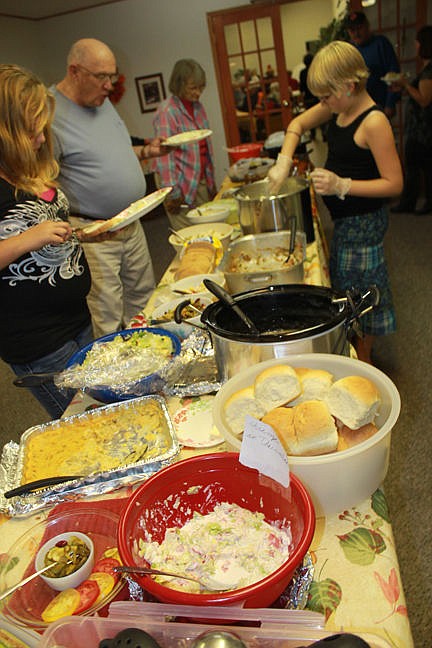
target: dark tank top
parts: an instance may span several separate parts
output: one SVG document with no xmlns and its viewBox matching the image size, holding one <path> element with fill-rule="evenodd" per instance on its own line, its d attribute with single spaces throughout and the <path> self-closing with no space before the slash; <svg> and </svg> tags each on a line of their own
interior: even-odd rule
<svg viewBox="0 0 432 648">
<path fill-rule="evenodd" d="M 367 180 L 379 178 L 380 175 L 371 151 L 360 147 L 354 142 L 354 136 L 360 124 L 369 113 L 375 110 L 380 110 L 377 106 L 373 106 L 360 114 L 349 126 L 340 127 L 336 124 L 337 115 L 333 115 L 328 127 L 328 155 L 325 167 L 342 177 L 349 177 L 354 180 Z M 340 200 L 336 195 L 331 196 L 323 196 L 324 201 L 330 212 L 333 219 L 362 214 L 379 210 L 383 203 L 383 198 L 367 198 L 347 195 L 344 200 Z"/>
</svg>

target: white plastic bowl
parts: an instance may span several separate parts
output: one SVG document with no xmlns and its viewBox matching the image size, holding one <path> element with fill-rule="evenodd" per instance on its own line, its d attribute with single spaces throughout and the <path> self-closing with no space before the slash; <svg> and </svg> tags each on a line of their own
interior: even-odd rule
<svg viewBox="0 0 432 648">
<path fill-rule="evenodd" d="M 181 338 L 185 338 L 190 335 L 194 328 L 193 324 L 199 324 L 200 320 L 200 315 L 197 314 L 196 317 L 189 318 L 178 324 L 174 319 L 164 322 L 159 321 L 166 313 L 173 310 L 181 303 L 189 299 L 194 300 L 198 299 L 206 306 L 210 304 L 213 300 L 213 297 L 208 293 L 198 293 L 188 296 L 189 295 L 180 296 L 174 299 L 165 302 L 156 307 L 153 311 L 151 319 L 158 322 L 158 326 L 173 333 Z"/>
<path fill-rule="evenodd" d="M 186 216 L 192 225 L 197 224 L 221 222 L 226 221 L 229 216 L 231 211 L 229 207 L 224 204 L 220 204 L 216 201 L 202 205 L 198 208 L 200 213 L 195 209 L 189 211 Z"/>
<path fill-rule="evenodd" d="M 224 406 L 228 398 L 236 391 L 253 384 L 255 377 L 267 367 L 286 363 L 291 366 L 324 369 L 332 373 L 335 380 L 350 375 L 364 376 L 374 382 L 378 389 L 381 397 L 378 416 L 375 421 L 378 431 L 370 438 L 346 450 L 325 455 L 306 457 L 288 456 L 290 469 L 310 491 L 317 515 L 325 515 L 338 513 L 355 505 L 368 498 L 383 482 L 388 471 L 390 452 L 391 432 L 398 418 L 400 410 L 400 395 L 394 383 L 382 372 L 373 366 L 352 358 L 329 354 L 314 353 L 294 355 L 262 362 L 246 368 L 225 383 L 215 397 L 213 408 L 213 417 L 215 425 L 225 438 L 229 449 L 239 452 L 242 439 L 232 433 L 224 415 Z"/>
<path fill-rule="evenodd" d="M 183 228 L 178 231 L 178 234 L 189 242 L 198 238 L 209 236 L 215 236 L 221 242 L 224 249 L 227 249 L 230 242 L 233 231 L 233 226 L 222 222 L 205 222 L 198 224 Z M 181 251 L 184 245 L 184 243 L 172 232 L 168 240 L 177 253 Z"/>
<path fill-rule="evenodd" d="M 67 576 L 55 578 L 46 576 L 44 573 L 39 576 L 53 589 L 57 591 L 62 591 L 71 588 L 76 588 L 82 582 L 88 578 L 94 566 L 94 546 L 92 541 L 87 535 L 75 531 L 71 531 L 56 535 L 45 543 L 39 550 L 36 556 L 35 563 L 36 572 L 45 566 L 44 559 L 48 551 L 60 541 L 67 540 L 74 536 L 80 539 L 87 545 L 90 550 L 90 554 L 84 564 L 77 570 Z"/>
</svg>

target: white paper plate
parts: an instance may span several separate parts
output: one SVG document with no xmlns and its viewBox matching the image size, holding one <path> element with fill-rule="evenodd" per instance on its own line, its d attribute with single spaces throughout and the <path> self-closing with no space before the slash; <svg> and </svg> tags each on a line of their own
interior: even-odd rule
<svg viewBox="0 0 432 648">
<path fill-rule="evenodd" d="M 183 446 L 198 448 L 210 447 L 221 444 L 224 440 L 223 436 L 218 430 L 213 423 L 212 408 L 213 398 L 204 396 L 199 399 L 193 398 L 187 400 L 171 417 L 176 430 L 178 440 Z"/>
<path fill-rule="evenodd" d="M 206 129 L 196 129 L 198 130 L 183 131 L 185 132 L 178 133 L 167 138 L 163 142 L 164 145 L 177 146 L 204 139 L 212 135 L 212 130 Z"/>
<path fill-rule="evenodd" d="M 92 224 L 82 229 L 85 234 L 96 234 L 99 230 L 113 232 L 126 226 L 132 223 L 148 213 L 161 204 L 168 194 L 172 191 L 172 187 L 158 189 L 158 190 L 132 203 L 125 209 L 115 216 L 107 220 Z"/>
</svg>

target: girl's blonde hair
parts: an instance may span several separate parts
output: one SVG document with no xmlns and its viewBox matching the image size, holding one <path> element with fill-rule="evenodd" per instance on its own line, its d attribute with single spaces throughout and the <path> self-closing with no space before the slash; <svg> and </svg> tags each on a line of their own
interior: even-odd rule
<svg viewBox="0 0 432 648">
<path fill-rule="evenodd" d="M 354 93 L 359 92 L 365 88 L 369 74 L 363 58 L 359 51 L 352 45 L 343 41 L 333 41 L 319 50 L 313 59 L 308 72 L 307 83 L 310 90 L 316 96 L 328 94 L 330 92 L 335 93 L 342 92 L 345 88 L 347 83 L 355 83 L 355 88 Z"/>
<path fill-rule="evenodd" d="M 54 114 L 55 100 L 38 77 L 32 73 L 16 65 L 0 64 L 0 169 L 9 182 L 18 189 L 38 195 L 42 191 L 44 186 L 55 187 L 59 169 L 54 157 L 51 130 L 51 124 Z M 46 140 L 37 151 L 33 149 L 31 137 L 43 132 Z"/>
</svg>

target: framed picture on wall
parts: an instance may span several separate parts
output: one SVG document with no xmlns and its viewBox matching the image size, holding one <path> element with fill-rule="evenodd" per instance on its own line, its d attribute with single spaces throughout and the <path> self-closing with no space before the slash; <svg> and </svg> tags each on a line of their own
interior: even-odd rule
<svg viewBox="0 0 432 648">
<path fill-rule="evenodd" d="M 164 84 L 162 74 L 158 73 L 151 75 L 143 76 L 134 78 L 136 85 L 140 106 L 143 113 L 155 111 L 159 105 L 166 97 Z"/>
</svg>

